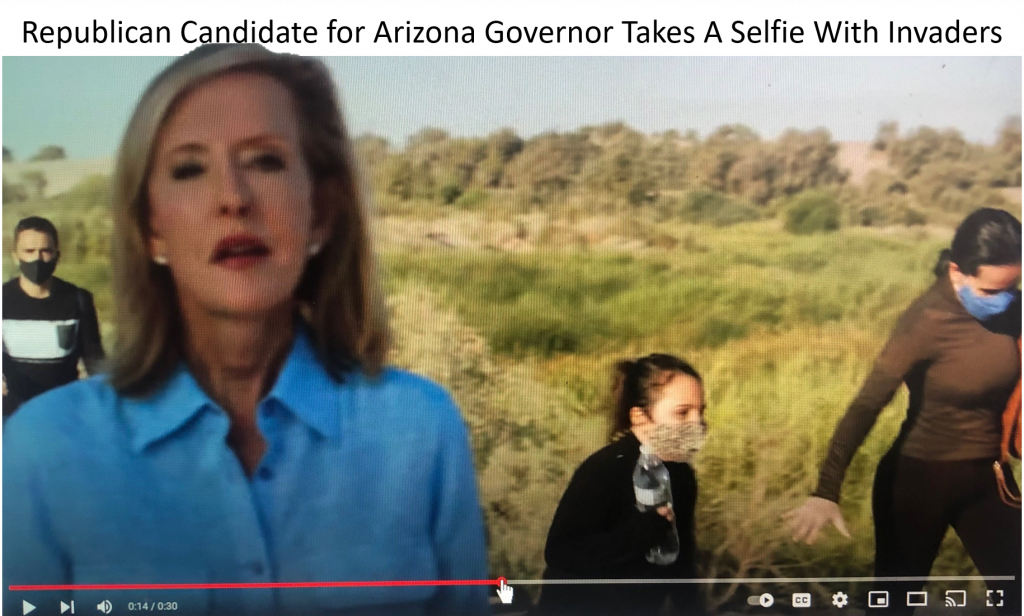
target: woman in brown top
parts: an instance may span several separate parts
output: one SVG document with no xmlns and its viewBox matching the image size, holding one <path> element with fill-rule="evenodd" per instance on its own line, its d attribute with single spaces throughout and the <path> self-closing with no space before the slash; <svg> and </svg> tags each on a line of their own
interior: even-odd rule
<svg viewBox="0 0 1024 616">
<path fill-rule="evenodd" d="M 894 445 L 879 463 L 873 491 L 873 512 L 876 535 L 875 577 L 927 577 L 947 529 L 952 526 L 983 576 L 1015 576 L 1015 582 L 988 581 L 992 606 L 1002 603 L 1001 613 L 1020 614 L 1021 512 L 1001 502 L 991 468 L 1000 453 L 1001 413 L 1021 373 L 1017 342 L 1021 329 L 1020 279 L 1021 275 L 1021 222 L 1002 210 L 981 209 L 966 217 L 957 230 L 950 249 L 944 251 L 936 268 L 937 281 L 903 313 L 868 377 L 834 432 L 814 496 L 785 516 L 795 540 L 813 544 L 824 527 L 830 524 L 849 537 L 838 503 L 843 477 L 852 457 L 902 383 L 908 385 L 909 410 Z M 924 581 L 893 583 L 881 581 L 875 587 L 890 591 L 889 604 L 894 611 L 907 610 L 906 591 L 920 591 Z M 933 606 L 943 598 L 932 597 Z"/>
</svg>

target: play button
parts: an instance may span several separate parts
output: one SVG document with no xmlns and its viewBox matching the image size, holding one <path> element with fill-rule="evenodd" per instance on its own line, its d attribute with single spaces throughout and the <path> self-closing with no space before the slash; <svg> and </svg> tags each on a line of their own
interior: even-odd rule
<svg viewBox="0 0 1024 616">
<path fill-rule="evenodd" d="M 36 606 L 28 602 L 23 600 L 23 616 L 28 614 L 36 609 Z"/>
</svg>

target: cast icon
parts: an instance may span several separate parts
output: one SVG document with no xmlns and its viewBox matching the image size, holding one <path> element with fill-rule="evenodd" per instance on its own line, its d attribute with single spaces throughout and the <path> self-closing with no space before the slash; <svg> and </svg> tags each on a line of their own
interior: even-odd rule
<svg viewBox="0 0 1024 616">
<path fill-rule="evenodd" d="M 967 590 L 947 590 L 945 593 L 945 607 L 965 607 L 967 602 Z"/>
</svg>

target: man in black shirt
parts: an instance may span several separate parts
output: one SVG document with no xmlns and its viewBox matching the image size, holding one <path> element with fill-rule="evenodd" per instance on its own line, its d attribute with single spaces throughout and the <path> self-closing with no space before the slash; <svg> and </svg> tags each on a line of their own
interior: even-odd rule
<svg viewBox="0 0 1024 616">
<path fill-rule="evenodd" d="M 104 356 L 96 312 L 91 293 L 53 276 L 59 256 L 58 232 L 49 220 L 39 217 L 29 217 L 19 222 L 14 231 L 14 258 L 19 267 L 21 274 L 3 285 L 3 414 L 6 418 L 28 399 L 77 379 L 79 358 L 84 361 L 86 372 L 95 375 Z"/>
</svg>

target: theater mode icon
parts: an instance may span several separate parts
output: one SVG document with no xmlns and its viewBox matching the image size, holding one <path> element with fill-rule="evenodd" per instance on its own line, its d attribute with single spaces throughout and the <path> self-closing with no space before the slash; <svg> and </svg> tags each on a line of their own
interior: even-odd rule
<svg viewBox="0 0 1024 616">
<path fill-rule="evenodd" d="M 928 604 L 928 595 L 927 591 L 909 591 L 907 594 L 906 606 L 911 607 L 926 607 Z"/>
</svg>

